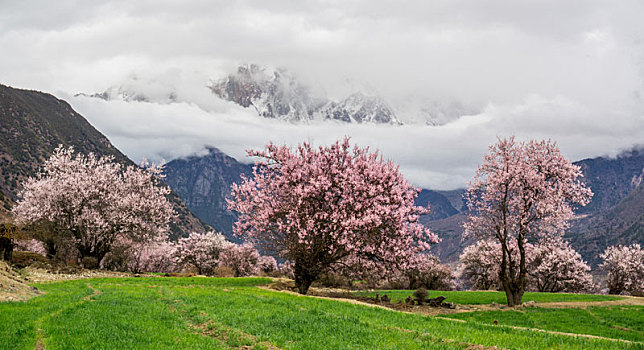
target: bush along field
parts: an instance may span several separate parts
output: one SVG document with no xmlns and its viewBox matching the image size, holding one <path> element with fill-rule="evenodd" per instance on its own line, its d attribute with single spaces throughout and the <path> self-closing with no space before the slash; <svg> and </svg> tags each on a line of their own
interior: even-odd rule
<svg viewBox="0 0 644 350">
<path fill-rule="evenodd" d="M 643 305 L 617 305 L 551 309 L 539 307 L 518 310 L 489 312 L 469 312 L 435 317 L 338 300 L 299 295 L 265 289 L 270 278 L 188 278 L 141 277 L 137 278 L 99 278 L 39 284 L 34 285 L 44 293 L 27 301 L 0 303 L 0 349 L 202 349 L 254 348 L 259 349 L 464 349 L 491 347 L 514 349 L 643 349 Z M 558 301 L 580 300 L 567 299 L 568 295 L 559 295 Z M 577 336 L 569 333 L 589 334 L 599 337 Z M 454 292 L 449 298 L 457 299 L 458 292 Z M 621 301 L 600 301 L 599 304 Z"/>
</svg>

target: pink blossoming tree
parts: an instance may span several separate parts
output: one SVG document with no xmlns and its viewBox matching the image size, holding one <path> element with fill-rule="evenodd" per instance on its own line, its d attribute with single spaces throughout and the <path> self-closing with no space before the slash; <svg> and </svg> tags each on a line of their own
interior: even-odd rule
<svg viewBox="0 0 644 350">
<path fill-rule="evenodd" d="M 191 264 L 197 269 L 199 274 L 211 274 L 214 268 L 219 266 L 220 254 L 234 244 L 227 240 L 221 233 L 215 232 L 198 233 L 194 232 L 189 236 L 179 239 L 176 248 L 176 253 L 180 262 L 184 264 Z"/>
<path fill-rule="evenodd" d="M 275 258 L 271 256 L 261 256 L 259 259 L 258 264 L 259 270 L 265 274 L 272 273 L 276 272 L 278 269 L 277 262 Z"/>
<path fill-rule="evenodd" d="M 15 251 L 21 251 L 34 252 L 44 256 L 48 255 L 46 249 L 44 245 L 41 241 L 31 238 L 32 239 L 20 240 L 16 240 L 14 248 Z"/>
<path fill-rule="evenodd" d="M 527 275 L 526 245 L 529 239 L 561 235 L 573 216 L 573 204 L 586 205 L 593 193 L 578 180 L 582 175 L 579 167 L 575 166 L 562 155 L 555 143 L 548 141 L 515 142 L 514 137 L 508 139 L 500 139 L 497 144 L 492 145 L 470 184 L 466 196 L 470 210 L 466 223 L 464 224 L 466 235 L 484 239 L 492 238 L 500 243 L 501 255 L 499 279 L 506 294 L 509 306 L 520 305 L 525 291 Z M 517 241 L 518 259 L 511 254 L 510 243 L 512 239 Z"/>
<path fill-rule="evenodd" d="M 396 270 L 391 271 L 391 275 L 388 279 L 394 289 L 416 289 L 422 287 L 429 290 L 451 290 L 455 289 L 454 274 L 450 268 L 446 265 L 442 264 L 436 256 L 429 254 L 419 254 L 414 258 L 414 262 L 410 264 L 404 269 Z"/>
<path fill-rule="evenodd" d="M 135 243 L 129 246 L 129 254 L 127 262 L 127 266 L 128 270 L 135 273 L 146 272 L 161 272 L 165 273 L 176 272 L 180 271 L 180 263 L 177 252 L 177 244 L 171 241 L 158 239 L 149 242 L 141 243 Z"/>
<path fill-rule="evenodd" d="M 249 151 L 248 155 L 261 158 L 254 168 L 254 178 L 244 178 L 241 184 L 232 186 L 232 198 L 229 202 L 229 208 L 240 214 L 234 229 L 236 234 L 249 237 L 269 251 L 276 253 L 293 262 L 295 282 L 300 293 L 306 294 L 311 284 L 322 273 L 351 255 L 367 260 L 402 266 L 408 263 L 410 257 L 429 248 L 430 243 L 437 242 L 438 238 L 418 222 L 419 215 L 428 213 L 428 209 L 414 206 L 414 199 L 419 191 L 407 182 L 393 162 L 383 160 L 376 152 L 372 153 L 367 148 L 351 147 L 347 138 L 342 142 L 337 142 L 330 146 L 316 148 L 305 142 L 293 150 L 287 147 L 270 144 L 262 151 Z"/>
<path fill-rule="evenodd" d="M 528 282 L 530 289 L 542 292 L 590 292 L 595 291 L 596 287 L 590 274 L 590 268 L 582 258 L 580 254 L 573 249 L 568 242 L 564 242 L 560 237 L 554 237 L 549 239 L 544 239 L 528 249 Z"/>
<path fill-rule="evenodd" d="M 255 275 L 259 272 L 260 253 L 252 245 L 245 243 L 246 244 L 238 245 L 234 244 L 227 247 L 221 252 L 219 262 L 220 266 L 227 266 L 233 269 L 235 277 L 241 277 Z"/>
<path fill-rule="evenodd" d="M 608 272 L 608 277 L 607 282 L 609 290 L 609 294 L 616 294 L 629 293 L 639 295 L 644 294 L 644 251 L 639 244 L 635 244 L 628 246 L 612 246 L 607 248 L 604 253 L 599 256 L 604 260 L 600 266 Z"/>
<path fill-rule="evenodd" d="M 497 241 L 490 239 L 478 240 L 475 244 L 466 247 L 463 251 L 459 258 L 461 264 L 458 271 L 458 275 L 464 285 L 474 290 L 496 290 L 500 288 L 499 273 L 501 258 L 501 245 Z M 515 249 L 516 244 L 512 244 L 510 247 L 515 257 L 513 258 L 518 261 L 518 249 Z"/>
<path fill-rule="evenodd" d="M 175 215 L 171 205 L 166 198 L 170 188 L 158 185 L 157 178 L 161 172 L 161 166 L 145 164 L 143 169 L 135 166 L 124 166 L 115 162 L 112 156 L 98 157 L 91 153 L 87 156 L 75 153 L 73 149 L 59 146 L 51 157 L 45 162 L 43 170 L 35 177 L 30 178 L 26 181 L 18 203 L 12 210 L 17 223 L 26 224 L 45 222 L 52 224 L 57 235 L 63 235 L 73 243 L 81 261 L 88 257 L 96 264 L 100 263 L 118 238 L 126 238 L 135 242 L 146 242 L 168 232 L 168 224 Z"/>
</svg>

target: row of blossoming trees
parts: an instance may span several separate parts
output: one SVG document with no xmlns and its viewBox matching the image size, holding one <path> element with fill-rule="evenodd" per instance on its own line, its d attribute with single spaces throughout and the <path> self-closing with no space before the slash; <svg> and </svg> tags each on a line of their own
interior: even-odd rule
<svg viewBox="0 0 644 350">
<path fill-rule="evenodd" d="M 166 197 L 170 190 L 159 183 L 162 168 L 145 162 L 141 167 L 125 166 L 115 162 L 113 157 L 76 154 L 72 148 L 58 147 L 37 176 L 26 180 L 19 203 L 13 208 L 14 220 L 33 236 L 30 240 L 18 242 L 18 248 L 39 252 L 48 257 L 68 262 L 72 261 L 88 268 L 107 268 L 124 271 L 176 272 L 188 264 L 197 269 L 197 273 L 212 274 L 217 268 L 222 273 L 238 276 L 255 275 L 261 270 L 268 272 L 276 269 L 275 259 L 271 257 L 261 257 L 256 249 L 248 245 L 237 245 L 227 241 L 221 234 L 212 232 L 203 234 L 194 233 L 175 242 L 168 240 L 169 224 L 176 216 L 171 204 Z"/>
<path fill-rule="evenodd" d="M 142 168 L 121 166 L 109 158 L 75 155 L 72 149 L 59 148 L 47 162 L 42 173 L 25 184 L 22 199 L 13 211 L 17 222 L 30 227 L 51 256 L 70 251 L 81 264 L 142 271 L 175 271 L 188 264 L 203 274 L 216 274 L 227 268 L 232 275 L 241 276 L 277 270 L 275 259 L 260 256 L 255 246 L 283 260 L 282 272 L 292 275 L 300 293 L 306 294 L 312 282 L 333 276 L 401 287 L 453 288 L 453 272 L 428 253 L 430 245 L 440 240 L 417 220 L 430 209 L 414 206 L 414 200 L 418 192 L 402 175 L 396 165 L 368 149 L 352 146 L 346 138 L 327 147 L 314 147 L 304 142 L 295 149 L 269 144 L 263 151 L 249 151 L 249 156 L 258 157 L 252 176 L 233 186 L 228 208 L 240 214 L 233 231 L 250 243 L 234 245 L 217 233 L 195 234 L 172 243 L 167 239 L 168 223 L 175 215 L 165 197 L 169 190 L 157 184 L 161 168 L 147 164 Z M 580 182 L 581 170 L 562 156 L 555 144 L 549 141 L 517 142 L 511 137 L 493 145 L 479 167 L 466 195 L 470 210 L 464 232 L 478 241 L 463 252 L 458 273 L 472 288 L 505 290 L 509 305 L 519 304 L 526 289 L 545 291 L 589 291 L 595 289 L 588 268 L 581 258 L 561 237 L 573 215 L 573 205 L 585 205 L 593 194 Z M 604 255 L 611 293 L 635 292 L 642 283 L 642 249 L 635 246 L 610 248 Z"/>
</svg>

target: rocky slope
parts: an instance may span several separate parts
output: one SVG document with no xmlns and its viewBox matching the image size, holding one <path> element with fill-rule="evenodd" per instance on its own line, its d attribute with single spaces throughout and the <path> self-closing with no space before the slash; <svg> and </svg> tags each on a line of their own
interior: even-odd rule
<svg viewBox="0 0 644 350">
<path fill-rule="evenodd" d="M 15 301 L 24 301 L 41 293 L 35 287 L 30 287 L 24 279 L 20 275 L 13 271 L 9 265 L 3 261 L 0 261 L 0 302 Z"/>
<path fill-rule="evenodd" d="M 21 184 L 27 177 L 35 175 L 40 167 L 58 145 L 73 146 L 78 152 L 85 153 L 93 152 L 98 155 L 113 155 L 118 162 L 129 165 L 134 163 L 111 144 L 109 140 L 91 125 L 66 102 L 46 93 L 17 89 L 0 84 L 0 200 L 2 200 L 2 212 L 6 216 L 12 205 L 17 199 Z M 170 195 L 180 220 L 172 225 L 174 234 L 185 235 L 192 231 L 204 231 L 207 227 L 191 213 L 175 193 Z"/>
<path fill-rule="evenodd" d="M 168 163 L 165 168 L 166 182 L 184 201 L 193 213 L 202 220 L 232 239 L 232 226 L 237 217 L 227 209 L 226 200 L 230 194 L 230 186 L 234 183 L 238 183 L 241 179 L 241 175 L 251 175 L 253 166 L 240 163 L 215 148 L 209 148 L 207 155 L 199 157 L 195 156 L 184 159 L 177 159 Z"/>
<path fill-rule="evenodd" d="M 616 158 L 602 157 L 582 160 L 574 163 L 580 166 L 584 175 L 584 182 L 590 187 L 594 194 L 592 201 L 586 206 L 578 209 L 578 213 L 583 214 L 594 214 L 608 210 L 616 205 L 627 196 L 641 183 L 644 178 L 644 148 L 640 149 L 636 148 L 619 154 Z"/>
<path fill-rule="evenodd" d="M 614 206 L 605 211 L 601 211 L 589 216 L 583 216 L 574 221 L 566 236 L 585 259 L 594 266 L 602 262 L 599 256 L 607 246 L 620 244 L 627 245 L 634 243 L 644 244 L 644 185 L 640 184 Z"/>
</svg>

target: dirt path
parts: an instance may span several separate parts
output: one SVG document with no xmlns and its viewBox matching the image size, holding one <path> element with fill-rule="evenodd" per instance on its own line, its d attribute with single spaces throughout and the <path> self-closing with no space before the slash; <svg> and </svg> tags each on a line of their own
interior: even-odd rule
<svg viewBox="0 0 644 350">
<path fill-rule="evenodd" d="M 370 303 L 365 302 L 354 299 L 347 298 L 331 297 L 316 295 L 304 295 L 288 290 L 279 290 L 272 288 L 269 286 L 258 286 L 258 288 L 270 291 L 284 293 L 300 297 L 311 298 L 340 301 L 348 303 L 366 306 L 377 308 L 408 313 L 414 313 L 400 310 L 397 310 L 387 306 Z"/>
<path fill-rule="evenodd" d="M 624 296 L 619 296 L 623 299 L 608 301 L 583 301 L 561 302 L 535 303 L 534 307 L 555 308 L 585 308 L 589 306 L 605 306 L 628 305 L 635 305 L 644 306 L 644 297 Z"/>
<path fill-rule="evenodd" d="M 83 300 L 88 301 L 93 301 L 95 300 L 91 299 L 92 297 L 97 296 L 103 294 L 101 291 L 95 288 L 88 283 L 87 286 L 87 287 L 93 291 L 93 294 L 89 295 L 84 297 Z"/>
</svg>

